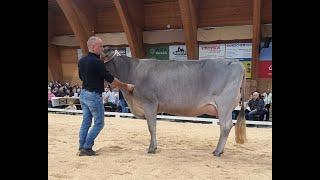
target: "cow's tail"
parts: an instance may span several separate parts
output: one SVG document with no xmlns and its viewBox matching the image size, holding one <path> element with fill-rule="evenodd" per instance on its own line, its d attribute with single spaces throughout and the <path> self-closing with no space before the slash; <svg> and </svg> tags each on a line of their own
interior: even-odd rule
<svg viewBox="0 0 320 180">
<path fill-rule="evenodd" d="M 243 76 L 241 88 L 241 108 L 237 118 L 237 121 L 235 127 L 235 137 L 236 143 L 241 144 L 242 144 L 247 141 L 246 136 L 246 127 L 245 110 L 244 100 L 245 98 L 245 84 L 246 82 L 245 73 L 243 73 Z"/>
</svg>

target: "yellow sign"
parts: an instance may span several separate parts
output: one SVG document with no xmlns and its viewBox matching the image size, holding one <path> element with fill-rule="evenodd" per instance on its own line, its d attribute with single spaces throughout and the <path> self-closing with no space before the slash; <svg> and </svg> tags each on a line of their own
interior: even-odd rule
<svg viewBox="0 0 320 180">
<path fill-rule="evenodd" d="M 252 66 L 252 61 L 241 61 L 243 64 L 245 68 L 246 72 L 246 78 L 252 78 L 252 68 L 251 64 Z"/>
</svg>

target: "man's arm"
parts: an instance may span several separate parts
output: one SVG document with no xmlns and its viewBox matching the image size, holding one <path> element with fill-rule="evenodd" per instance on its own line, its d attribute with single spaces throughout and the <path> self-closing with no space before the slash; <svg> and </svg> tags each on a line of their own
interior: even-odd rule
<svg viewBox="0 0 320 180">
<path fill-rule="evenodd" d="M 253 101 L 251 100 L 249 100 L 248 105 L 252 111 L 253 108 L 252 105 L 253 105 Z"/>
<path fill-rule="evenodd" d="M 258 102 L 257 109 L 259 111 L 263 110 L 264 106 L 264 102 L 261 98 Z"/>
<path fill-rule="evenodd" d="M 134 85 L 130 84 L 127 84 L 122 82 L 116 78 L 114 78 L 113 83 L 112 81 L 111 85 L 117 88 L 122 89 L 129 92 L 130 93 L 132 93 L 134 88 Z"/>
<path fill-rule="evenodd" d="M 104 66 L 105 65 L 101 62 L 99 62 L 99 71 L 100 73 L 104 78 L 107 82 L 112 83 L 110 84 L 117 88 L 122 89 L 129 92 L 130 93 L 132 93 L 134 88 L 134 85 L 130 84 L 127 84 L 122 82 L 116 78 L 111 75 L 106 69 Z"/>
</svg>

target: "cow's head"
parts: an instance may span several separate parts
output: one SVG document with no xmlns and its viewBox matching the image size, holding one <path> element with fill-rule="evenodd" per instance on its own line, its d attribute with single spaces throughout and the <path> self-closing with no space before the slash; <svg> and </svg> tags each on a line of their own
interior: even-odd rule
<svg viewBox="0 0 320 180">
<path fill-rule="evenodd" d="M 111 60 L 117 55 L 119 54 L 117 51 L 109 47 L 105 47 L 101 53 L 100 58 L 100 59 L 104 61 L 104 63 L 105 63 Z"/>
<path fill-rule="evenodd" d="M 118 76 L 117 67 L 115 63 L 114 57 L 116 56 L 120 56 L 120 55 L 116 50 L 112 49 L 109 47 L 105 47 L 102 52 L 100 56 L 101 60 L 103 60 L 105 66 L 107 70 L 112 75 L 117 77 Z"/>
</svg>

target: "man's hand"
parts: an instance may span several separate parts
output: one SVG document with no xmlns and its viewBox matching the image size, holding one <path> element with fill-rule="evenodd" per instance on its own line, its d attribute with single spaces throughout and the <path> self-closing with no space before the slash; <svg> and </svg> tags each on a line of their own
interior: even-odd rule
<svg viewBox="0 0 320 180">
<path fill-rule="evenodd" d="M 134 87 L 134 85 L 132 84 L 128 84 L 126 85 L 126 89 L 129 93 L 133 93 Z"/>
<path fill-rule="evenodd" d="M 134 89 L 134 85 L 130 84 L 127 84 L 120 81 L 116 78 L 114 78 L 114 80 L 111 84 L 111 85 L 116 87 L 120 89 L 122 89 L 129 92 L 130 93 L 132 93 Z"/>
</svg>

